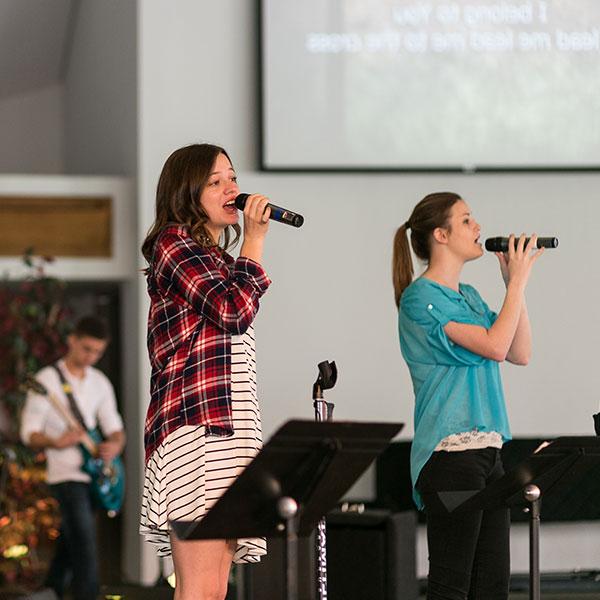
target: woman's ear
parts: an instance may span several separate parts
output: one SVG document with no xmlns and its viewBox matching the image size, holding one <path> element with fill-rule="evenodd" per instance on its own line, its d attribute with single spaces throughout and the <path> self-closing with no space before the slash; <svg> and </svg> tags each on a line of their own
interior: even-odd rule
<svg viewBox="0 0 600 600">
<path fill-rule="evenodd" d="M 437 243 L 444 244 L 448 244 L 448 230 L 442 227 L 438 227 L 433 230 L 432 234 L 434 239 Z"/>
</svg>

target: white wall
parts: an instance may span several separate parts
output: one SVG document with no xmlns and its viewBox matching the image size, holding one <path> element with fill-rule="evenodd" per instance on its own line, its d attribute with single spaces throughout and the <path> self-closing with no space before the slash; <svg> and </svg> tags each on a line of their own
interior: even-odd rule
<svg viewBox="0 0 600 600">
<path fill-rule="evenodd" d="M 43 88 L 28 92 L 5 97 L 0 100 L 0 130 L 1 134 L 0 153 L 0 173 L 34 173 L 53 174 L 62 173 L 64 166 L 64 90 L 62 85 L 57 83 Z"/>
<path fill-rule="evenodd" d="M 529 368 L 503 367 L 511 421 L 515 435 L 592 433 L 591 413 L 598 409 L 599 370 L 595 368 L 596 344 L 600 337 L 600 321 L 593 310 L 600 300 L 600 280 L 594 261 L 594 232 L 600 219 L 599 174 L 404 175 L 400 174 L 269 174 L 256 171 L 257 158 L 256 51 L 255 3 L 230 0 L 213 3 L 180 0 L 175 11 L 166 0 L 140 4 L 139 243 L 153 218 L 153 193 L 162 164 L 171 150 L 194 141 L 209 141 L 226 146 L 236 164 L 243 190 L 269 193 L 275 202 L 305 214 L 307 224 L 299 231 L 273 223 L 264 262 L 274 282 L 264 300 L 257 324 L 260 395 L 266 436 L 289 417 L 312 418 L 311 391 L 318 361 L 335 359 L 340 370 L 339 383 L 326 397 L 336 403 L 336 419 L 406 421 L 405 437 L 412 433 L 412 392 L 407 371 L 399 353 L 390 276 L 391 240 L 396 227 L 407 219 L 413 205 L 427 192 L 444 189 L 459 191 L 471 205 L 486 237 L 524 230 L 560 237 L 561 247 L 547 253 L 537 265 L 528 293 L 535 337 L 535 356 Z M 546 564 L 567 570 L 582 564 L 600 567 L 600 541 L 595 527 L 572 525 L 561 530 L 561 544 L 549 547 Z M 465 269 L 465 280 L 475 284 L 492 306 L 500 306 L 502 287 L 494 257 L 488 255 Z M 147 359 L 140 355 L 141 407 L 146 408 L 148 372 Z M 150 582 L 156 570 L 147 551 L 143 550 L 141 580 Z M 139 320 L 141 347 L 146 310 L 145 293 L 141 290 Z M 515 571 L 528 570 L 518 552 L 512 564 Z M 371 494 L 368 478 L 360 493 Z"/>
<path fill-rule="evenodd" d="M 137 166 L 137 29 L 136 0 L 107 0 L 100 2 L 93 0 L 81 0 L 78 5 L 65 80 L 65 98 L 66 112 L 65 127 L 66 147 L 65 167 L 68 174 L 124 175 L 134 176 Z"/>
</svg>

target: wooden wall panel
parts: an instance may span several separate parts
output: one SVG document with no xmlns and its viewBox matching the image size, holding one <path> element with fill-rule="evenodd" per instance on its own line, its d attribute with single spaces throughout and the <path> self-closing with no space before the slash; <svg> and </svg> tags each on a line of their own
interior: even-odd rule
<svg viewBox="0 0 600 600">
<path fill-rule="evenodd" d="M 18 196 L 0 195 L 0 255 L 9 256 L 21 255 L 26 248 L 33 247 L 35 254 L 40 255 L 75 257 L 111 257 L 112 198 L 108 197 L 42 196 Z"/>
</svg>

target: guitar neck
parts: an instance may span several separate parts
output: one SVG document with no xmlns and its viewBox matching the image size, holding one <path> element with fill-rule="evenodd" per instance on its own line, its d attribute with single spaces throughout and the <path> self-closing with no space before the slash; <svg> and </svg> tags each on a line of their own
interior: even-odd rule
<svg viewBox="0 0 600 600">
<path fill-rule="evenodd" d="M 50 402 L 63 419 L 69 428 L 74 429 L 81 429 L 81 425 L 66 406 L 60 401 L 60 399 L 50 392 L 48 392 L 47 396 Z M 97 445 L 92 439 L 86 431 L 82 437 L 81 443 L 92 456 L 96 456 L 98 452 Z"/>
</svg>

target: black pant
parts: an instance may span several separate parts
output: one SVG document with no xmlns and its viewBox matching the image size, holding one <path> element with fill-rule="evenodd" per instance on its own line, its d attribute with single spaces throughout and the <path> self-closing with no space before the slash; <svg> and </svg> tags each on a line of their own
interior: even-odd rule
<svg viewBox="0 0 600 600">
<path fill-rule="evenodd" d="M 454 515 L 441 510 L 438 492 L 461 490 L 480 490 L 504 474 L 499 450 L 492 448 L 455 452 L 435 452 L 423 468 L 417 483 L 417 488 L 423 499 L 427 518 L 427 532 L 429 555 L 428 600 L 506 600 L 508 595 L 510 572 L 509 540 L 510 512 L 504 508 Z"/>
<path fill-rule="evenodd" d="M 95 516 L 90 491 L 90 484 L 70 481 L 51 485 L 51 490 L 59 502 L 61 519 L 60 535 L 57 542 L 56 552 L 46 579 L 46 585 L 54 590 L 59 598 L 63 598 L 63 594 L 70 581 L 73 600 L 95 600 L 98 593 L 98 578 Z"/>
</svg>

